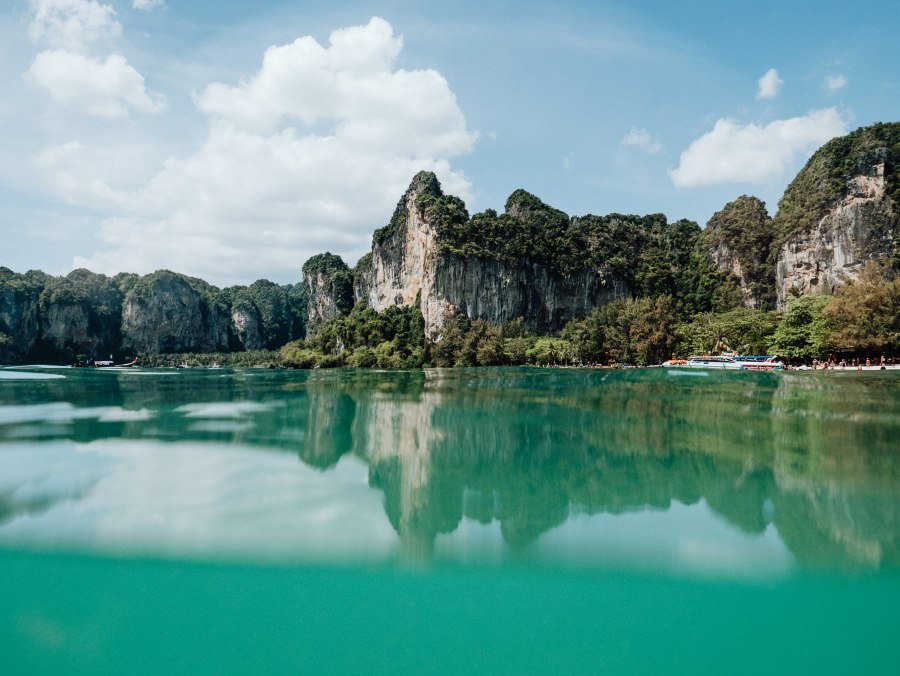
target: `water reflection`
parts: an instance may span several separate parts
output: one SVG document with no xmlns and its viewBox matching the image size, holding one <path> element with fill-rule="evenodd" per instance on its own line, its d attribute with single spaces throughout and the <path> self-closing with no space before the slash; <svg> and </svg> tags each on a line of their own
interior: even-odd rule
<svg viewBox="0 0 900 676">
<path fill-rule="evenodd" d="M 293 453 L 326 482 L 345 471 L 348 457 L 367 469 L 369 490 L 377 488 L 402 556 L 427 560 L 465 529 L 490 539 L 497 531 L 509 552 L 531 552 L 559 545 L 559 531 L 598 517 L 612 524 L 616 515 L 691 514 L 690 506 L 700 507 L 750 542 L 776 538 L 804 565 L 879 569 L 897 567 L 900 502 L 900 392 L 895 374 L 719 374 L 687 378 L 660 369 L 624 372 L 491 369 L 388 372 L 183 371 L 69 372 L 64 379 L 22 379 L 0 389 L 0 462 L 27 465 L 20 454 L 62 439 L 95 448 L 101 440 L 178 444 L 201 442 L 224 458 L 230 449 L 267 449 Z M 258 472 L 225 497 L 214 495 L 222 510 L 231 501 L 245 511 L 260 510 L 273 477 L 290 470 L 278 460 L 269 474 Z M 21 499 L 23 482 L 6 477 L 0 484 L 0 526 L 48 504 Z M 282 503 L 283 509 L 336 510 L 334 499 L 326 505 Z M 613 538 L 608 526 L 586 528 L 593 538 Z M 345 521 L 330 523 L 339 532 L 360 517 L 344 511 Z M 58 500 L 78 500 L 81 493 L 63 490 Z M 252 455 L 245 467 L 275 462 Z M 651 528 L 649 518 L 631 520 L 635 528 Z M 271 508 L 249 530 L 275 518 Z M 168 457 L 179 472 L 197 471 Z M 228 520 L 207 527 L 228 532 Z M 201 471 L 217 473 L 215 461 Z M 306 516 L 298 528 L 312 528 Z"/>
</svg>

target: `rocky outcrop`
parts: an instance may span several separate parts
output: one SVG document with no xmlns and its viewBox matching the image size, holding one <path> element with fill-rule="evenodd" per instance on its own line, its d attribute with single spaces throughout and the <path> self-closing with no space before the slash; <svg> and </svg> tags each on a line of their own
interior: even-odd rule
<svg viewBox="0 0 900 676">
<path fill-rule="evenodd" d="M 17 275 L 7 268 L 0 266 L 0 363 L 14 363 L 19 361 L 32 350 L 40 336 L 39 300 L 45 277 L 41 272 L 37 278 L 33 272 L 26 275 Z"/>
<path fill-rule="evenodd" d="M 839 285 L 857 278 L 861 269 L 868 263 L 893 258 L 896 265 L 900 258 L 900 123 L 878 123 L 832 140 L 819 149 L 788 187 L 779 204 L 779 211 L 774 220 L 776 236 L 773 251 L 778 306 L 783 308 L 791 296 L 812 293 L 830 293 Z"/>
<path fill-rule="evenodd" d="M 370 259 L 357 275 L 356 294 L 379 312 L 392 305 L 409 306 L 418 303 L 424 319 L 426 338 L 432 342 L 440 339 L 443 327 L 449 318 L 457 314 L 498 324 L 521 317 L 527 329 L 539 331 L 558 330 L 571 319 L 587 315 L 595 308 L 615 298 L 625 298 L 632 292 L 625 281 L 602 268 L 584 269 L 566 273 L 550 269 L 548 265 L 526 258 L 513 262 L 485 256 L 454 253 L 441 245 L 440 219 L 430 213 L 422 196 L 441 197 L 440 188 L 433 174 L 423 172 L 417 175 L 399 203 L 390 225 L 376 233 Z M 515 219 L 528 216 L 513 209 L 508 215 Z"/>
<path fill-rule="evenodd" d="M 245 350 L 257 350 L 263 348 L 264 342 L 260 329 L 260 320 L 258 311 L 254 307 L 245 305 L 239 306 L 236 305 L 231 312 L 231 320 L 237 340 Z"/>
<path fill-rule="evenodd" d="M 105 359 L 111 354 L 117 360 L 144 353 L 201 352 L 277 349 L 289 341 L 304 336 L 306 300 L 302 285 L 281 286 L 266 280 L 258 280 L 248 287 L 238 286 L 219 289 L 200 280 L 164 270 L 141 277 L 126 272 L 110 278 L 80 268 L 63 277 L 52 277 L 36 270 L 21 275 L 0 267 L 0 363 L 44 362 L 49 363 L 71 363 L 79 355 Z"/>
<path fill-rule="evenodd" d="M 885 164 L 883 160 L 861 168 L 862 172 L 851 177 L 847 182 L 844 193 L 810 230 L 790 237 L 781 247 L 778 255 L 776 271 L 776 286 L 778 293 L 778 307 L 784 308 L 790 296 L 811 293 L 832 293 L 838 285 L 857 278 L 861 269 L 869 262 L 883 259 L 893 249 L 898 232 L 898 222 L 885 195 Z"/>
<path fill-rule="evenodd" d="M 354 306 L 353 275 L 350 269 L 340 257 L 329 253 L 313 256 L 303 266 L 302 271 L 308 299 L 307 331 L 309 335 L 315 334 L 320 326 L 326 322 L 348 313 Z"/>
<path fill-rule="evenodd" d="M 771 268 L 768 264 L 769 250 L 774 236 L 772 220 L 768 215 L 765 204 L 755 197 L 743 195 L 726 205 L 709 220 L 705 233 L 707 247 L 711 260 L 715 266 L 732 274 L 738 281 L 745 306 L 755 308 L 770 307 L 773 301 Z"/>
<path fill-rule="evenodd" d="M 138 353 L 212 352 L 228 350 L 230 346 L 229 335 L 229 317 L 218 305 L 203 297 L 199 291 L 192 287 L 184 277 L 167 271 L 160 271 L 143 279 L 129 292 L 124 304 L 122 318 L 122 330 L 126 347 Z"/>
<path fill-rule="evenodd" d="M 95 354 L 101 338 L 94 332 L 90 330 L 90 318 L 88 309 L 83 304 L 54 304 L 47 306 L 41 317 L 41 338 L 58 351 L 69 349 L 76 353 Z"/>
</svg>

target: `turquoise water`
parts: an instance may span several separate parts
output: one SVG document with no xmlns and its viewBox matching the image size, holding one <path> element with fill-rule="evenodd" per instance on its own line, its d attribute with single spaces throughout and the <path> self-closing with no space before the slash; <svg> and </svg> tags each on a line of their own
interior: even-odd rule
<svg viewBox="0 0 900 676">
<path fill-rule="evenodd" d="M 98 370 L 35 368 L 0 369 L 0 673 L 865 673 L 897 673 L 900 668 L 900 373 L 764 373 L 639 370 L 475 369 L 414 371 Z"/>
</svg>

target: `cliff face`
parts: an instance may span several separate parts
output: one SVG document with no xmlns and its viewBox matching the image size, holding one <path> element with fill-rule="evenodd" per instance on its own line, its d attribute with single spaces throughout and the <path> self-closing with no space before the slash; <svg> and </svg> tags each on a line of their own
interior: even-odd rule
<svg viewBox="0 0 900 676">
<path fill-rule="evenodd" d="M 38 283 L 30 283 L 24 279 L 17 279 L 13 272 L 5 268 L 0 268 L 0 281 L 7 282 L 0 289 L 0 362 L 16 362 L 31 351 L 40 335 L 39 302 L 41 287 Z"/>
<path fill-rule="evenodd" d="M 308 300 L 307 317 L 307 331 L 310 335 L 316 333 L 319 327 L 326 322 L 349 312 L 354 305 L 353 275 L 346 263 L 338 256 L 330 253 L 315 255 L 304 264 L 302 270 Z"/>
<path fill-rule="evenodd" d="M 792 294 L 827 293 L 846 281 L 856 279 L 861 269 L 870 261 L 880 261 L 897 256 L 900 236 L 900 123 L 883 124 L 879 123 L 832 140 L 819 149 L 788 187 L 779 204 L 779 211 L 774 220 L 775 234 L 773 253 L 778 306 L 783 308 Z"/>
<path fill-rule="evenodd" d="M 251 307 L 242 306 L 233 308 L 231 314 L 231 320 L 237 340 L 241 344 L 245 350 L 257 350 L 264 347 L 264 341 L 261 334 L 259 314 L 257 310 Z"/>
<path fill-rule="evenodd" d="M 754 197 L 743 195 L 726 205 L 709 220 L 705 234 L 709 255 L 714 265 L 733 274 L 738 281 L 745 306 L 757 308 L 772 306 L 772 277 L 771 266 L 767 264 L 771 243 L 773 239 L 773 226 L 764 203 Z"/>
<path fill-rule="evenodd" d="M 35 270 L 21 275 L 0 266 L 0 363 L 42 362 L 51 363 L 70 363 L 79 355 L 106 359 L 111 353 L 116 361 L 142 353 L 200 352 L 277 349 L 292 339 L 302 337 L 305 331 L 306 297 L 302 285 L 282 286 L 266 280 L 259 280 L 247 287 L 241 286 L 218 289 L 198 279 L 163 270 L 145 276 L 123 273 L 112 278 L 80 268 L 63 277 L 52 277 Z"/>
<path fill-rule="evenodd" d="M 417 302 L 424 318 L 426 338 L 430 341 L 439 341 L 445 321 L 457 314 L 498 324 L 521 317 L 526 328 L 537 331 L 558 330 L 571 319 L 589 314 L 595 308 L 615 298 L 623 298 L 631 295 L 631 288 L 624 280 L 601 269 L 589 268 L 563 273 L 552 270 L 547 265 L 525 258 L 512 262 L 476 255 L 456 254 L 441 244 L 441 227 L 447 227 L 445 214 L 430 208 L 431 198 L 443 196 L 433 174 L 423 173 L 417 176 L 399 203 L 390 225 L 375 235 L 371 257 L 357 275 L 356 294 L 378 312 L 392 305 L 411 306 Z M 514 211 L 508 215 L 515 219 L 522 215 Z"/>
<path fill-rule="evenodd" d="M 791 294 L 830 293 L 839 285 L 857 278 L 860 270 L 870 261 L 883 259 L 896 243 L 898 224 L 885 193 L 885 161 L 877 156 L 881 161 L 860 167 L 860 172 L 849 179 L 841 196 L 810 230 L 791 236 L 779 249 L 776 270 L 776 284 L 779 308 L 784 308 Z"/>
<path fill-rule="evenodd" d="M 57 350 L 70 349 L 77 353 L 94 354 L 100 342 L 99 336 L 91 330 L 89 312 L 82 304 L 53 304 L 48 306 L 42 314 L 41 321 L 41 336 L 44 341 Z"/>
<path fill-rule="evenodd" d="M 228 317 L 217 306 L 210 303 L 182 277 L 173 273 L 158 273 L 146 284 L 131 291 L 125 301 L 122 317 L 122 328 L 125 345 L 136 352 L 162 353 L 181 352 L 211 352 L 229 349 Z"/>
</svg>

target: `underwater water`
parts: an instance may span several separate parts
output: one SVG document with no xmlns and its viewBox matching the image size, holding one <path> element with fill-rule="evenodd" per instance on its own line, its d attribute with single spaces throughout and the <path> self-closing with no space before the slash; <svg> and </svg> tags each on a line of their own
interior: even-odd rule
<svg viewBox="0 0 900 676">
<path fill-rule="evenodd" d="M 781 373 L 505 368 L 408 371 L 349 370 L 97 369 L 0 368 L 0 673 L 710 673 L 900 673 L 900 372 Z"/>
</svg>

